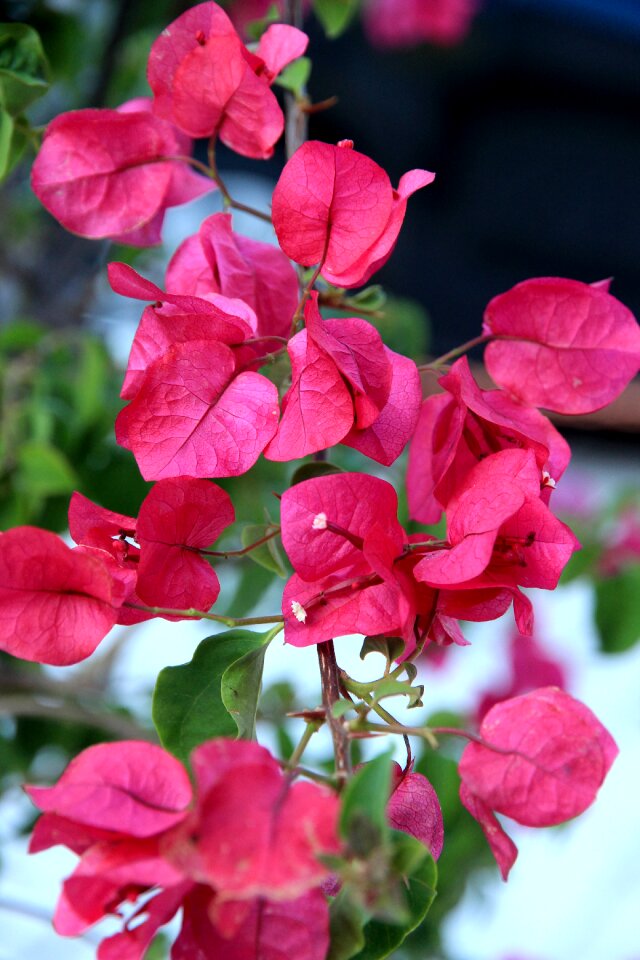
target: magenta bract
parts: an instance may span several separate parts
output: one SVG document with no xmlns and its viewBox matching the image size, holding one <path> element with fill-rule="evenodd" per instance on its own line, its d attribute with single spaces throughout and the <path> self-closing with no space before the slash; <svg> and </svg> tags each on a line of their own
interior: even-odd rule
<svg viewBox="0 0 640 960">
<path fill-rule="evenodd" d="M 434 179 L 434 174 L 419 170 L 411 171 L 402 178 L 398 191 L 394 191 L 385 171 L 368 157 L 353 150 L 350 141 L 337 146 L 310 140 L 301 146 L 285 166 L 273 195 L 273 223 L 281 247 L 292 260 L 305 266 L 322 264 L 321 274 L 331 283 L 345 287 L 354 287 L 365 283 L 372 273 L 384 264 L 393 250 L 404 216 L 408 196 Z"/>
<path fill-rule="evenodd" d="M 66 665 L 79 662 L 89 656 L 115 623 L 124 595 L 122 585 L 112 579 L 105 565 L 95 558 L 70 549 L 53 533 L 25 525 L 0 534 L 0 648 L 22 659 L 55 665 Z"/>
<path fill-rule="evenodd" d="M 259 159 L 270 157 L 284 127 L 283 114 L 269 86 L 278 71 L 305 52 L 307 36 L 293 27 L 280 25 L 267 31 L 255 56 L 247 51 L 226 14 L 216 3 L 202 3 L 185 12 L 168 26 L 153 44 L 148 63 L 148 80 L 155 96 L 154 109 L 159 116 L 169 120 L 191 137 L 217 136 L 230 148 L 246 156 Z"/>
<path fill-rule="evenodd" d="M 485 312 L 483 332 L 494 337 L 485 350 L 485 365 L 495 382 L 526 403 L 566 414 L 584 414 L 599 409 L 615 399 L 640 369 L 640 329 L 632 313 L 600 284 L 591 285 L 563 278 L 537 278 L 525 281 L 490 301 Z"/>
<path fill-rule="evenodd" d="M 89 238 L 110 237 L 134 245 L 146 245 L 159 242 L 162 215 L 167 207 L 186 202 L 216 188 L 214 182 L 189 170 L 185 163 L 172 159 L 190 153 L 190 142 L 170 124 L 149 112 L 148 102 L 136 102 L 141 109 L 133 110 L 85 109 L 62 114 L 50 123 L 32 170 L 32 188 L 47 210 L 68 230 Z"/>
</svg>

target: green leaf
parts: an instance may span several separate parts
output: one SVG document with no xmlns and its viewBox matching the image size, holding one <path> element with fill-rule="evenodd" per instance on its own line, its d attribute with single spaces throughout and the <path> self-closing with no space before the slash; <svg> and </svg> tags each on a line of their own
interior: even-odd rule
<svg viewBox="0 0 640 960">
<path fill-rule="evenodd" d="M 88 426 L 100 420 L 104 412 L 105 396 L 109 386 L 109 360 L 104 346 L 96 338 L 84 338 L 80 344 L 80 352 L 73 385 L 73 404 L 77 417 L 78 426 L 82 428 Z"/>
<path fill-rule="evenodd" d="M 0 109 L 0 180 L 5 179 L 22 157 L 28 142 L 26 131 L 26 122 L 23 117 L 20 122 L 16 122 L 7 111 Z"/>
<path fill-rule="evenodd" d="M 306 57 L 300 57 L 285 68 L 276 79 L 274 83 L 282 88 L 289 91 L 299 98 L 303 96 L 311 71 L 311 60 Z"/>
<path fill-rule="evenodd" d="M 330 932 L 330 947 L 326 960 L 348 960 L 363 949 L 365 943 L 363 928 L 367 916 L 362 906 L 351 894 L 348 888 L 343 887 L 329 906 Z"/>
<path fill-rule="evenodd" d="M 26 24 L 20 23 L 2 23 L 0 27 L 0 106 L 13 117 L 18 116 L 36 99 L 44 94 L 48 88 L 48 65 L 38 33 Z"/>
<path fill-rule="evenodd" d="M 238 737 L 246 739 L 255 739 L 255 726 L 257 709 L 261 686 L 266 644 L 257 649 L 250 651 L 227 668 L 222 677 L 221 691 L 223 704 L 236 723 Z"/>
<path fill-rule="evenodd" d="M 381 960 L 391 955 L 404 940 L 424 919 L 435 897 L 436 891 L 437 869 L 432 857 L 427 853 L 419 862 L 415 871 L 408 876 L 405 889 L 406 901 L 406 913 L 402 924 L 394 924 L 374 919 L 365 925 L 363 932 L 365 941 L 363 949 L 353 956 L 353 960 Z M 407 840 L 414 840 L 404 835 Z"/>
<path fill-rule="evenodd" d="M 289 573 L 276 541 L 277 538 L 273 538 L 250 552 L 246 556 L 264 568 L 284 579 L 288 578 Z M 262 538 L 273 529 L 273 524 L 249 524 L 242 528 L 241 533 L 242 546 L 246 547 Z"/>
<path fill-rule="evenodd" d="M 375 311 L 381 310 L 385 306 L 387 297 L 382 285 L 376 284 L 363 289 L 353 296 L 345 298 L 345 303 L 356 310 Z"/>
<path fill-rule="evenodd" d="M 599 634 L 601 649 L 606 653 L 619 653 L 629 649 L 640 639 L 640 565 L 634 565 L 625 569 L 617 576 L 596 581 L 596 595 L 595 622 Z"/>
<path fill-rule="evenodd" d="M 253 653 L 263 655 L 269 634 L 262 634 L 240 629 L 234 629 L 207 638 L 200 643 L 189 663 L 164 668 L 158 676 L 153 698 L 152 716 L 163 746 L 184 762 L 188 761 L 191 751 L 201 743 L 214 737 L 236 735 L 240 726 L 235 713 L 231 715 L 228 701 L 234 699 L 227 693 L 225 698 L 222 688 L 227 679 L 226 674 Z M 252 689 L 243 690 L 240 683 L 236 696 L 236 701 L 258 699 L 255 693 L 255 668 L 248 680 Z M 242 680 L 243 667 L 232 676 L 235 683 Z"/>
<path fill-rule="evenodd" d="M 36 441 L 27 441 L 21 445 L 17 453 L 18 473 L 16 480 L 16 488 L 30 497 L 39 498 L 70 493 L 78 486 L 78 479 L 67 459 L 60 451 L 44 442 Z"/>
<path fill-rule="evenodd" d="M 388 837 L 390 830 L 387 822 L 386 808 L 390 792 L 391 768 L 391 753 L 385 753 L 366 764 L 349 780 L 342 796 L 342 806 L 340 820 L 340 829 L 344 838 L 349 841 L 353 823 L 363 815 L 377 830 L 381 839 Z"/>
<path fill-rule="evenodd" d="M 334 39 L 344 32 L 353 18 L 359 6 L 359 0 L 314 0 L 313 5 L 314 11 L 321 23 L 327 36 Z"/>
<path fill-rule="evenodd" d="M 410 681 L 403 681 L 390 677 L 377 682 L 372 688 L 375 703 L 385 698 L 401 695 L 408 697 L 409 701 L 408 706 L 411 707 L 421 705 L 421 699 L 425 688 L 421 685 L 413 687 Z"/>
<path fill-rule="evenodd" d="M 387 660 L 390 663 L 399 657 L 404 650 L 405 645 L 403 639 L 396 637 L 389 637 L 381 635 L 365 637 L 360 653 L 360 659 L 364 660 L 369 653 L 373 652 L 382 654 Z"/>
<path fill-rule="evenodd" d="M 328 461 L 311 461 L 303 464 L 295 470 L 290 482 L 290 487 L 307 480 L 328 475 L 344 472 L 342 468 Z"/>
</svg>

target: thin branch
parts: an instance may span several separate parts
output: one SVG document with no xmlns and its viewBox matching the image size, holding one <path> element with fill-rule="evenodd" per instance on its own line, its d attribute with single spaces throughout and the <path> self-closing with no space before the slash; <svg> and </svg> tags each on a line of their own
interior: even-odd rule
<svg viewBox="0 0 640 960">
<path fill-rule="evenodd" d="M 324 705 L 326 721 L 330 729 L 333 741 L 336 767 L 336 772 L 339 782 L 344 782 L 351 772 L 350 741 L 348 729 L 342 718 L 333 716 L 333 705 L 341 699 L 340 676 L 335 654 L 333 640 L 317 644 L 317 652 L 321 676 L 323 704 Z"/>
<path fill-rule="evenodd" d="M 111 712 L 99 713 L 80 704 L 66 699 L 61 699 L 56 702 L 53 698 L 48 702 L 40 701 L 27 694 L 14 694 L 0 696 L 0 715 L 16 717 L 34 717 L 89 726 L 99 729 L 111 736 L 124 739 L 140 739 L 153 742 L 157 741 L 155 733 L 142 727 L 127 717 Z"/>
</svg>

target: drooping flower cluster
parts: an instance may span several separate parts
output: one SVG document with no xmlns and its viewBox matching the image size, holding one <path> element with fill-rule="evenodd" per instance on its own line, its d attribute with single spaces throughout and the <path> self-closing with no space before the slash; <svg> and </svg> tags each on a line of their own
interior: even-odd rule
<svg viewBox="0 0 640 960">
<path fill-rule="evenodd" d="M 172 958 L 276 958 L 276 947 L 304 960 L 324 960 L 328 945 L 328 908 L 320 886 L 329 872 L 317 857 L 340 852 L 337 830 L 338 798 L 331 790 L 306 782 L 291 783 L 265 748 L 249 741 L 213 740 L 198 747 L 191 758 L 197 787 L 194 794 L 187 772 L 178 761 L 159 747 L 136 740 L 90 747 L 73 760 L 55 787 L 27 787 L 28 794 L 43 814 L 36 824 L 29 849 L 34 853 L 61 843 L 80 856 L 80 863 L 65 882 L 53 922 L 58 933 L 75 936 L 108 915 L 123 915 L 124 930 L 103 941 L 98 951 L 99 960 L 140 960 L 157 930 L 183 908 L 182 929 L 172 953 Z"/>
<path fill-rule="evenodd" d="M 273 194 L 273 224 L 280 249 L 238 235 L 228 212 L 212 215 L 173 254 L 163 290 L 124 264 L 110 264 L 109 279 L 117 294 L 146 302 L 126 370 L 115 438 L 135 456 L 144 479 L 156 481 L 135 518 L 112 512 L 75 493 L 68 516 L 74 550 L 52 534 L 28 526 L 0 535 L 0 647 L 16 656 L 51 664 L 71 664 L 89 656 L 114 623 L 133 623 L 160 612 L 177 619 L 210 610 L 221 589 L 207 549 L 234 520 L 232 500 L 210 478 L 239 476 L 260 458 L 285 463 L 342 443 L 385 467 L 393 464 L 411 440 L 407 487 L 411 519 L 428 525 L 446 517 L 446 533 L 406 533 L 398 519 L 398 495 L 390 482 L 363 472 L 327 472 L 294 484 L 281 497 L 281 539 L 294 571 L 283 590 L 282 615 L 286 643 L 298 648 L 353 634 L 403 641 L 402 661 L 428 643 L 466 645 L 458 620 L 495 620 L 512 605 L 520 633 L 532 633 L 533 607 L 521 588 L 553 589 L 579 542 L 550 509 L 553 490 L 569 461 L 569 447 L 538 407 L 580 415 L 615 399 L 640 366 L 640 332 L 630 312 L 609 293 L 608 286 L 548 277 L 527 281 L 490 301 L 483 323 L 486 364 L 499 389 L 481 391 L 466 360 L 435 362 L 443 392 L 421 403 L 420 373 L 413 360 L 387 349 L 376 327 L 361 317 L 326 317 L 321 308 L 369 280 L 393 252 L 411 195 L 435 179 L 427 170 L 411 170 L 393 188 L 386 172 L 346 141 L 333 145 L 310 141 L 289 158 Z M 337 831 L 338 794 L 282 773 L 278 762 L 254 742 L 207 740 L 193 754 L 195 796 L 182 765 L 156 746 L 134 742 L 90 748 L 74 761 L 55 788 L 28 788 L 43 813 L 31 844 L 34 851 L 62 842 L 82 857 L 57 906 L 56 928 L 71 934 L 136 900 L 123 932 L 101 944 L 100 960 L 139 960 L 158 927 L 183 908 L 182 930 L 172 952 L 172 960 L 275 960 L 284 953 L 302 960 L 325 960 L 328 948 L 328 867 L 317 858 L 345 852 Z M 306 36 L 288 25 L 271 25 L 253 52 L 243 45 L 225 13 L 214 3 L 202 3 L 179 17 L 154 43 L 147 68 L 154 99 L 110 111 L 75 111 L 52 122 L 33 170 L 34 190 L 53 215 L 76 233 L 143 244 L 157 242 L 165 209 L 219 185 L 232 206 L 212 159 L 217 138 L 246 157 L 269 157 L 283 129 L 283 115 L 270 86 L 277 73 L 306 50 Z M 546 687 L 493 706 L 461 758 L 462 801 L 482 825 L 505 878 L 516 852 L 494 812 L 534 825 L 558 823 L 590 805 L 617 751 L 612 739 L 588 709 L 557 689 Z M 442 819 L 434 789 L 408 765 L 394 770 L 386 819 L 438 856 L 442 847 Z M 210 137 L 209 177 L 194 174 L 185 160 L 194 137 Z M 365 719 L 377 700 L 357 704 L 353 731 L 371 733 Z M 286 374 L 261 372 L 277 354 Z M 290 260 L 311 270 L 301 285 Z M 336 725 L 330 704 L 322 719 Z"/>
</svg>

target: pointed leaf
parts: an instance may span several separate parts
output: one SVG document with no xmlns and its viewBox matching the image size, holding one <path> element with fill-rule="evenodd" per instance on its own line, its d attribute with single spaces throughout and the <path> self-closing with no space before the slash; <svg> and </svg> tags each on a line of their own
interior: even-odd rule
<svg viewBox="0 0 640 960">
<path fill-rule="evenodd" d="M 257 709 L 261 688 L 264 659 L 267 649 L 264 638 L 260 648 L 249 651 L 229 666 L 224 672 L 221 683 L 222 702 L 237 726 L 237 737 L 245 739 L 255 739 L 255 726 Z"/>
<path fill-rule="evenodd" d="M 200 643 L 190 663 L 164 668 L 158 676 L 153 699 L 153 720 L 164 746 L 184 762 L 188 761 L 191 750 L 211 738 L 237 735 L 237 724 L 223 699 L 222 686 L 225 671 L 248 653 L 259 651 L 267 635 L 238 629 L 208 637 Z"/>
</svg>

